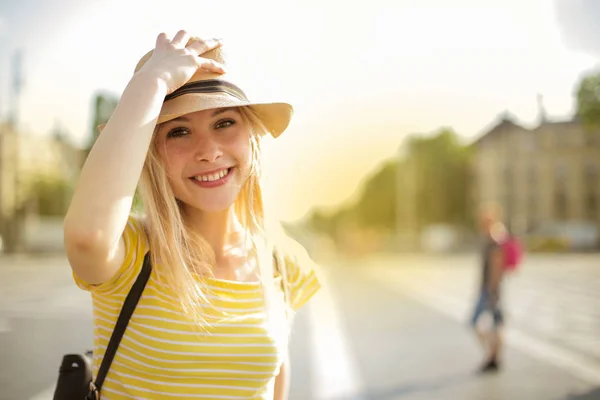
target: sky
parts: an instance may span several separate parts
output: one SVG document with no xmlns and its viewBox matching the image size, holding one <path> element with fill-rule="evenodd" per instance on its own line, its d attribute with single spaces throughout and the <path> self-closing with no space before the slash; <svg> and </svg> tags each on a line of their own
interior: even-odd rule
<svg viewBox="0 0 600 400">
<path fill-rule="evenodd" d="M 83 145 L 90 135 L 92 95 L 99 90 L 119 95 L 130 79 L 138 59 L 152 47 L 159 32 L 174 34 L 182 28 L 200 36 L 223 38 L 226 50 L 242 68 L 243 88 L 253 100 L 286 100 L 296 107 L 292 125 L 282 137 L 268 144 L 267 158 L 280 216 L 287 221 L 303 217 L 312 207 L 332 208 L 358 194 L 361 182 L 384 160 L 395 156 L 403 138 L 412 133 L 429 133 L 441 127 L 452 127 L 466 142 L 482 134 L 507 110 L 524 125 L 534 124 L 538 115 L 537 94 L 541 92 L 547 113 L 557 119 L 569 118 L 574 110 L 574 89 L 581 76 L 600 65 L 600 15 L 600 4 L 594 0 L 410 0 L 373 0 L 352 5 L 347 1 L 304 0 L 208 1 L 40 0 L 0 1 L 0 117 L 6 117 L 10 109 L 10 86 L 11 56 L 21 48 L 24 84 L 19 102 L 19 121 L 22 129 L 34 135 L 47 135 L 56 124 L 64 127 L 75 144 Z"/>
</svg>

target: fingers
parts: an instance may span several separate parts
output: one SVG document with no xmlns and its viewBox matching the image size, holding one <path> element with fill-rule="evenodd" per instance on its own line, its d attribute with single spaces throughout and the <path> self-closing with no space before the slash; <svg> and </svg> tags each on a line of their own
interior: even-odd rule
<svg viewBox="0 0 600 400">
<path fill-rule="evenodd" d="M 211 39 L 205 40 L 197 39 L 187 46 L 187 50 L 188 49 L 195 52 L 199 55 L 201 55 L 211 50 L 221 46 L 221 41 L 218 39 Z"/>
<path fill-rule="evenodd" d="M 211 59 L 204 58 L 200 57 L 195 57 L 196 63 L 197 61 L 198 68 L 211 72 L 217 73 L 220 74 L 224 74 L 225 72 L 223 65 Z"/>
<path fill-rule="evenodd" d="M 169 38 L 165 32 L 159 34 L 156 40 L 156 48 L 158 48 L 163 47 L 167 45 L 171 42 Z"/>
<path fill-rule="evenodd" d="M 156 49 L 160 49 L 167 50 L 167 48 L 176 48 L 181 49 L 182 53 L 193 57 L 194 60 L 199 68 L 211 72 L 221 74 L 225 73 L 224 66 L 214 60 L 200 57 L 199 56 L 222 45 L 222 42 L 218 39 L 210 39 L 204 40 L 197 38 L 193 38 L 190 40 L 190 34 L 183 30 L 179 30 L 172 40 L 164 33 L 159 34 L 156 41 Z M 192 42 L 187 46 L 186 45 L 190 41 Z"/>
<path fill-rule="evenodd" d="M 185 47 L 190 37 L 190 35 L 187 31 L 183 30 L 180 30 L 175 36 L 171 42 L 171 44 L 175 47 L 179 48 L 181 47 Z"/>
</svg>

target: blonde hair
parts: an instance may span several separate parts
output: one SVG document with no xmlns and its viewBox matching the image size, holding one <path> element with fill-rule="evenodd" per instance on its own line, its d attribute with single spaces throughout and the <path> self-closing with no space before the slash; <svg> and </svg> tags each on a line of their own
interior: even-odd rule
<svg viewBox="0 0 600 400">
<path fill-rule="evenodd" d="M 209 245 L 201 236 L 194 233 L 186 224 L 181 203 L 176 199 L 169 183 L 165 169 L 153 141 L 144 165 L 139 186 L 144 205 L 145 225 L 150 245 L 152 265 L 157 271 L 160 281 L 178 296 L 184 311 L 190 316 L 201 320 L 197 305 L 211 303 L 206 296 L 208 290 L 203 280 L 197 278 L 197 274 L 210 276 L 216 261 L 214 253 Z M 256 112 L 251 107 L 239 107 L 242 119 L 250 131 L 251 163 L 251 171 L 234 203 L 234 211 L 246 234 L 251 243 L 252 251 L 258 263 L 266 307 L 268 311 L 274 287 L 273 255 L 275 246 L 270 237 L 272 220 L 265 216 L 265 202 L 261 180 L 261 142 L 267 131 Z M 278 262 L 287 307 L 289 311 L 289 292 L 286 268 Z"/>
</svg>

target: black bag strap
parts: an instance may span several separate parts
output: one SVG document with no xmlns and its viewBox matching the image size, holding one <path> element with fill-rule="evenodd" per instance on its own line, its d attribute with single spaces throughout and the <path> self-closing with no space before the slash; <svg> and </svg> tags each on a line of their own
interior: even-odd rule
<svg viewBox="0 0 600 400">
<path fill-rule="evenodd" d="M 131 288 L 124 302 L 110 339 L 104 356 L 101 363 L 95 382 L 91 385 L 90 392 L 87 399 L 97 399 L 99 393 L 122 338 L 132 315 L 143 292 L 151 273 L 151 269 L 150 252 L 147 252 L 144 258 L 142 268 L 139 274 Z"/>
</svg>

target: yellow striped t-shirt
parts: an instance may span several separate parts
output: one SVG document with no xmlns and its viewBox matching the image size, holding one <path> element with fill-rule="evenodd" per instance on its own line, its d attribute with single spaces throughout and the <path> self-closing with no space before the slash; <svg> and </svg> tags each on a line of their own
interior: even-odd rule
<svg viewBox="0 0 600 400">
<path fill-rule="evenodd" d="M 101 391 L 102 399 L 272 399 L 275 378 L 287 352 L 287 328 L 268 322 L 263 307 L 263 297 L 259 282 L 240 282 L 211 278 L 205 280 L 211 303 L 202 310 L 202 318 L 209 323 L 200 329 L 183 311 L 174 293 L 170 293 L 156 278 L 156 269 L 153 269 L 146 287 L 126 330 Z M 145 253 L 149 250 L 148 240 L 140 222 L 131 216 L 124 233 L 126 255 L 124 263 L 112 279 L 100 285 L 89 285 L 74 275 L 77 286 L 92 293 L 94 321 L 94 376 L 98 370 L 112 331 L 125 298 L 141 269 Z M 284 257 L 288 277 L 291 306 L 297 311 L 321 286 L 314 271 L 301 269 L 293 257 Z"/>
</svg>

